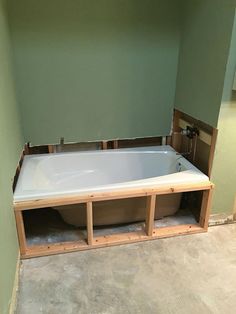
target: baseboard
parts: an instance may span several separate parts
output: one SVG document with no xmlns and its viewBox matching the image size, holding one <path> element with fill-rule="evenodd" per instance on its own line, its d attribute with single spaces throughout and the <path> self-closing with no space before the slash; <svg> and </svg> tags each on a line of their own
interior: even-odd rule
<svg viewBox="0 0 236 314">
<path fill-rule="evenodd" d="M 213 226 L 225 224 L 229 224 L 236 223 L 236 218 L 234 214 L 229 215 L 227 214 L 212 214 L 209 219 L 209 226 Z"/>
<path fill-rule="evenodd" d="M 9 314 L 15 314 L 17 302 L 17 295 L 19 287 L 19 283 L 20 265 L 20 254 L 19 252 L 16 265 L 16 269 L 14 283 L 12 294 L 11 301 L 9 308 Z"/>
</svg>

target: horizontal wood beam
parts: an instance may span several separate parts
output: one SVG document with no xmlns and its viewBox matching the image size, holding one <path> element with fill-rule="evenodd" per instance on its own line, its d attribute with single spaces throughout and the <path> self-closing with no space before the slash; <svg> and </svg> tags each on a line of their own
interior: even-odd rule
<svg viewBox="0 0 236 314">
<path fill-rule="evenodd" d="M 209 181 L 192 184 L 186 184 L 167 186 L 161 186 L 155 187 L 155 186 L 144 188 L 129 189 L 127 188 L 114 191 L 110 192 L 98 192 L 87 194 L 81 194 L 64 196 L 60 196 L 48 198 L 31 200 L 27 201 L 14 201 L 14 211 L 19 211 L 40 208 L 60 206 L 91 202 L 129 198 L 157 195 L 169 194 L 187 192 L 193 191 L 210 190 L 214 188 L 214 184 Z"/>
<path fill-rule="evenodd" d="M 103 236 L 95 237 L 92 245 L 87 244 L 86 240 L 82 240 L 73 242 L 68 242 L 51 244 L 45 245 L 29 246 L 25 253 L 22 256 L 23 259 L 41 256 L 45 256 L 49 255 L 58 254 L 76 251 L 79 251 L 97 248 L 106 247 L 124 244 L 133 243 L 161 238 L 170 237 L 179 235 L 192 234 L 197 233 L 206 232 L 206 230 L 198 225 L 192 224 L 188 224 L 186 225 L 182 225 L 166 227 L 154 229 L 153 234 L 151 237 L 146 234 L 145 231 L 139 231 L 126 233 L 107 235 Z"/>
</svg>

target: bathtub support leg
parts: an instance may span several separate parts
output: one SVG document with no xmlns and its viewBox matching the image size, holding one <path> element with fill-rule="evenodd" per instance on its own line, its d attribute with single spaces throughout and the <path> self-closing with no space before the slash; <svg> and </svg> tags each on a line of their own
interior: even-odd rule
<svg viewBox="0 0 236 314">
<path fill-rule="evenodd" d="M 202 228 L 206 230 L 208 229 L 208 224 L 210 212 L 212 197 L 213 190 L 211 189 L 207 190 L 204 190 L 203 192 L 201 208 L 200 214 L 200 218 L 199 223 Z"/>
<path fill-rule="evenodd" d="M 92 245 L 93 243 L 93 209 L 92 202 L 88 202 L 86 203 L 87 217 L 87 239 L 88 245 Z"/>
<path fill-rule="evenodd" d="M 156 195 L 149 195 L 151 196 L 147 196 L 147 200 L 146 217 L 146 221 L 145 226 L 146 230 L 145 230 L 147 235 L 150 236 L 152 236 L 153 233 L 154 223 L 155 210 L 156 204 Z"/>
</svg>

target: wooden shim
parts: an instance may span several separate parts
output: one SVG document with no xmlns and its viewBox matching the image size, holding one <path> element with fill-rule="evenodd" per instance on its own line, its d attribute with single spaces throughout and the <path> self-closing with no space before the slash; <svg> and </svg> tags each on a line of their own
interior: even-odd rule
<svg viewBox="0 0 236 314">
<path fill-rule="evenodd" d="M 128 188 L 118 190 L 111 192 L 97 192 L 92 194 L 72 195 L 55 197 L 43 199 L 38 199 L 26 201 L 22 201 L 14 202 L 14 209 L 17 211 L 40 208 L 60 206 L 73 204 L 86 203 L 92 201 L 112 200 L 117 199 L 138 197 L 156 195 L 168 194 L 186 192 L 204 190 L 213 189 L 214 185 L 209 181 L 196 184 L 187 184 L 175 185 L 171 187 L 167 186 L 152 187 L 146 188 L 126 189 Z"/>
<path fill-rule="evenodd" d="M 146 233 L 149 237 L 150 236 L 153 234 L 154 221 L 155 211 L 156 199 L 156 195 L 152 195 L 147 197 L 146 217 L 146 221 L 145 226 Z"/>
<path fill-rule="evenodd" d="M 204 192 L 203 190 L 202 202 L 200 214 L 200 218 L 199 222 L 200 226 L 206 230 L 208 229 L 208 224 L 210 212 L 212 197 L 213 190 L 205 190 Z"/>
<path fill-rule="evenodd" d="M 15 212 L 15 217 L 17 229 L 19 243 L 20 251 L 21 255 L 24 255 L 26 252 L 27 246 L 25 232 L 23 217 L 23 215 L 21 211 L 17 211 L 19 212 Z"/>
<path fill-rule="evenodd" d="M 147 236 L 144 231 L 140 231 L 127 233 L 115 234 L 103 236 L 95 237 L 92 245 L 88 245 L 84 240 L 73 242 L 58 243 L 45 245 L 32 246 L 28 247 L 25 254 L 21 256 L 23 259 L 28 258 L 40 256 L 44 256 L 69 252 L 86 250 L 91 249 L 104 247 L 108 247 L 117 245 L 134 243 L 144 241 L 150 240 L 154 240 L 160 238 L 171 237 L 179 235 L 193 234 L 196 233 L 206 232 L 207 231 L 196 224 L 192 225 L 182 225 L 166 227 L 154 229 L 153 236 Z"/>
<path fill-rule="evenodd" d="M 93 243 L 93 209 L 92 202 L 87 202 L 86 206 L 87 214 L 87 241 L 89 245 L 92 245 Z"/>
</svg>

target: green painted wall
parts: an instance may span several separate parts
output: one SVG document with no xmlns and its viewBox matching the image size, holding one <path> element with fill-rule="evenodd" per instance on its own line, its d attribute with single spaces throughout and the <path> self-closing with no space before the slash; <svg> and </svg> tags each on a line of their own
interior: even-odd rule
<svg viewBox="0 0 236 314">
<path fill-rule="evenodd" d="M 236 214 L 236 170 L 236 129 L 236 91 L 232 91 L 233 82 L 236 68 L 236 19 L 235 19 L 229 56 L 227 66 L 222 102 L 219 116 L 218 127 L 219 131 L 215 157 L 213 166 L 212 179 L 216 186 L 214 194 L 212 210 L 213 214 L 219 213 L 228 214 L 226 215 Z"/>
<path fill-rule="evenodd" d="M 22 140 L 18 114 L 16 107 L 11 69 L 11 64 L 8 37 L 8 33 L 4 8 L 3 1 L 0 0 L 0 143 L 1 147 L 0 160 L 0 253 L 0 313 L 4 314 L 8 313 L 8 307 L 10 302 L 16 268 L 16 264 L 18 253 L 18 248 L 15 225 L 12 206 L 12 180 L 22 145 Z"/>
<path fill-rule="evenodd" d="M 212 174 L 212 180 L 216 185 L 213 199 L 212 214 L 224 214 L 229 215 L 233 213 L 234 204 L 236 189 L 236 172 L 235 167 L 236 137 L 233 135 L 236 131 L 236 95 L 232 91 L 233 78 L 236 65 L 236 30 L 232 33 L 235 12 L 236 0 L 191 0 L 193 1 L 183 0 L 182 5 L 182 33 L 179 56 L 179 63 L 176 90 L 175 107 L 213 126 L 218 127 L 219 131 L 215 157 Z"/>
<path fill-rule="evenodd" d="M 65 141 L 77 141 L 116 138 L 138 137 L 168 134 L 170 130 L 174 99 L 179 47 L 179 1 L 175 0 L 65 0 L 9 0 L 9 17 L 14 53 L 14 59 L 18 98 L 20 103 L 25 139 L 35 144 L 58 142 L 60 137 L 65 137 Z"/>
<path fill-rule="evenodd" d="M 228 190 L 225 172 L 230 173 L 233 160 L 224 167 L 225 152 L 233 151 L 228 156 L 234 155 L 230 133 L 234 127 L 235 105 L 236 96 L 231 94 L 229 87 L 232 82 L 232 56 L 228 62 L 228 66 L 226 70 L 234 17 L 235 0 L 166 0 L 118 0 L 80 0 L 76 1 L 66 0 L 37 1 L 33 0 L 8 0 L 10 29 L 14 55 L 14 67 L 17 86 L 17 96 L 19 101 L 25 139 L 35 144 L 58 142 L 60 137 L 64 137 L 66 141 L 82 141 L 114 138 L 137 137 L 168 134 L 170 129 L 173 106 L 213 126 L 219 126 L 219 135 L 213 171 L 213 179 L 217 185 L 213 205 L 213 212 L 232 212 L 235 191 L 232 184 Z"/>
<path fill-rule="evenodd" d="M 221 103 L 225 72 L 233 22 L 235 1 L 233 0 L 184 0 L 182 10 L 182 37 L 181 41 L 178 74 L 176 89 L 175 107 L 213 126 L 217 126 L 218 116 Z"/>
</svg>

